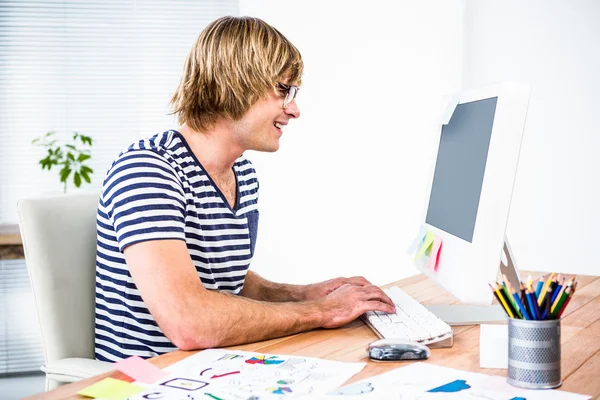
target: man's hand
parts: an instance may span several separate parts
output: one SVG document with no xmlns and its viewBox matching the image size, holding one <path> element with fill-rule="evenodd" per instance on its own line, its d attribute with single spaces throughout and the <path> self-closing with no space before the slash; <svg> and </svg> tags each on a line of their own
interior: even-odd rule
<svg viewBox="0 0 600 400">
<path fill-rule="evenodd" d="M 363 277 L 352 277 L 348 278 L 342 277 L 337 278 L 313 284 L 305 285 L 303 290 L 304 300 L 317 300 L 326 296 L 345 284 L 348 284 L 358 286 L 367 286 L 372 284 L 368 280 Z"/>
<path fill-rule="evenodd" d="M 372 285 L 367 285 L 361 286 L 350 284 L 344 284 L 320 300 L 318 302 L 322 308 L 325 322 L 321 325 L 325 328 L 336 328 L 344 325 L 354 320 L 367 311 L 380 311 L 388 313 L 395 313 L 395 307 L 393 302 L 379 287 Z"/>
</svg>

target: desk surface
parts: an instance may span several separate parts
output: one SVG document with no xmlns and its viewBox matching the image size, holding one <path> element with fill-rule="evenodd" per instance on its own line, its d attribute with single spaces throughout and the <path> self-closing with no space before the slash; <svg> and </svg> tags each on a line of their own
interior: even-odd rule
<svg viewBox="0 0 600 400">
<path fill-rule="evenodd" d="M 600 398 L 600 315 L 600 278 L 584 276 L 580 276 L 577 291 L 564 314 L 561 331 L 562 349 L 562 390 L 590 395 L 594 398 Z M 230 347 L 231 349 L 324 358 L 332 360 L 352 362 L 367 362 L 367 366 L 348 382 L 359 380 L 402 366 L 402 363 L 380 363 L 369 361 L 366 356 L 366 346 L 378 337 L 359 320 L 342 328 L 334 330 L 317 330 L 251 344 Z M 492 375 L 506 376 L 506 369 L 479 369 L 479 326 L 455 326 L 455 340 L 452 348 L 432 350 L 428 363 Z M 454 298 L 430 280 L 420 274 L 394 283 L 423 304 L 451 304 L 455 302 Z M 50 392 L 33 396 L 27 399 L 61 400 L 66 399 L 86 399 L 77 395 L 76 392 L 108 376 L 131 381 L 124 374 L 115 371 L 60 387 Z M 196 352 L 175 351 L 150 360 L 156 365 L 163 368 Z M 541 274 L 531 273 L 535 278 Z"/>
</svg>

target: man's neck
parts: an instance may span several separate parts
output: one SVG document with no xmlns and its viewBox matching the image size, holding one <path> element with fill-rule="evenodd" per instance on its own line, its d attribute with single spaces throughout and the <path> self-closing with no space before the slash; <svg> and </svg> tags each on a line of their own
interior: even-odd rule
<svg viewBox="0 0 600 400">
<path fill-rule="evenodd" d="M 206 132 L 199 132 L 195 131 L 185 124 L 177 129 L 184 137 L 197 159 L 208 172 L 213 177 L 217 178 L 229 174 L 237 158 L 243 153 L 243 149 L 236 145 L 230 130 L 220 124 L 218 124 Z"/>
</svg>

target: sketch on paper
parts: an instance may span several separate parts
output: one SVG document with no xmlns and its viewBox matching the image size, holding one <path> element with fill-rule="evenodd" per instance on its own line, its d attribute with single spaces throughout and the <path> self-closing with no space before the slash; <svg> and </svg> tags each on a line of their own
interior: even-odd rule
<svg viewBox="0 0 600 400">
<path fill-rule="evenodd" d="M 168 375 L 153 385 L 140 385 L 148 389 L 133 396 L 128 400 L 264 400 L 290 398 L 307 398 L 326 393 L 338 387 L 362 369 L 365 363 L 346 363 L 306 357 L 298 357 L 216 349 L 210 349 L 195 354 L 165 369 Z"/>
</svg>

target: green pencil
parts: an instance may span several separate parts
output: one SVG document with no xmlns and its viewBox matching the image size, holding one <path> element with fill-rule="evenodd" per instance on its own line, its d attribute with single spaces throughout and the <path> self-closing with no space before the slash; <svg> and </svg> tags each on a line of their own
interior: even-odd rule
<svg viewBox="0 0 600 400">
<path fill-rule="evenodd" d="M 551 311 L 552 318 L 555 318 L 563 307 L 563 305 L 568 297 L 571 290 L 570 285 L 562 294 L 560 298 L 561 299 L 556 300 L 559 301 L 556 303 Z"/>
<path fill-rule="evenodd" d="M 512 299 L 512 297 L 509 293 L 505 283 L 503 281 L 502 285 L 500 285 L 508 306 L 512 309 L 511 310 L 515 316 L 515 318 L 522 319 L 524 318 L 514 303 L 514 299 Z"/>
</svg>

